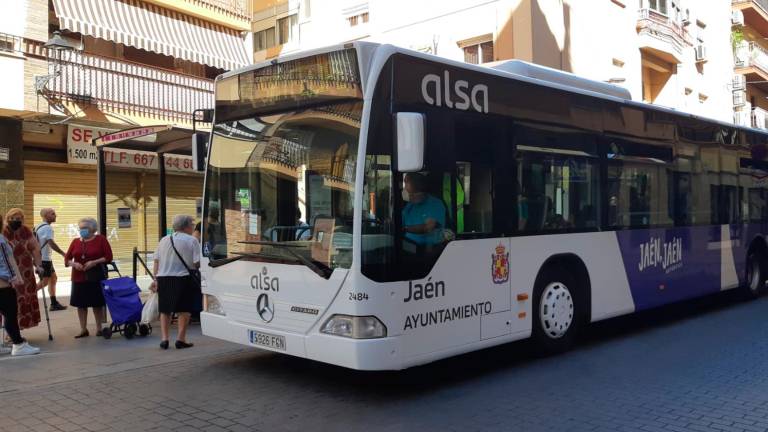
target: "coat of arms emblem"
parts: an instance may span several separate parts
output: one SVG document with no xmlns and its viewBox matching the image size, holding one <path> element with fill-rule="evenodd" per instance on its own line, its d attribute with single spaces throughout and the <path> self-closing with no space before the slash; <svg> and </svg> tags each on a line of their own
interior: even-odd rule
<svg viewBox="0 0 768 432">
<path fill-rule="evenodd" d="M 492 256 L 492 276 L 494 284 L 501 284 L 507 282 L 509 278 L 509 254 L 503 244 L 499 244 L 495 249 L 495 253 Z"/>
</svg>

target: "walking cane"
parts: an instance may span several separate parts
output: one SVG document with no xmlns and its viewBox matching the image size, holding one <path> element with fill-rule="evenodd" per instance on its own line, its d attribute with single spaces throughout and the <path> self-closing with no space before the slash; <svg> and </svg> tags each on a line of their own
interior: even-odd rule
<svg viewBox="0 0 768 432">
<path fill-rule="evenodd" d="M 43 286 L 41 290 L 42 292 L 43 302 L 48 332 L 48 340 L 50 341 L 54 340 L 52 335 L 48 309 L 46 295 L 45 291 L 47 287 L 48 286 Z M 43 278 L 41 274 L 38 274 L 42 282 Z"/>
</svg>

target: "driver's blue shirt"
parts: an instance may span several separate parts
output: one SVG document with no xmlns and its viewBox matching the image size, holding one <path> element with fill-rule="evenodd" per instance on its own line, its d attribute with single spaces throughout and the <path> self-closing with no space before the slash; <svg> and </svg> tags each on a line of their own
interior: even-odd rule
<svg viewBox="0 0 768 432">
<path fill-rule="evenodd" d="M 402 219 L 405 227 L 424 224 L 429 219 L 433 219 L 437 222 L 437 226 L 431 232 L 422 234 L 406 232 L 405 237 L 409 240 L 420 245 L 434 245 L 442 243 L 443 239 L 443 229 L 446 223 L 446 209 L 442 201 L 426 193 L 424 200 L 418 203 L 411 201 L 402 209 Z"/>
</svg>

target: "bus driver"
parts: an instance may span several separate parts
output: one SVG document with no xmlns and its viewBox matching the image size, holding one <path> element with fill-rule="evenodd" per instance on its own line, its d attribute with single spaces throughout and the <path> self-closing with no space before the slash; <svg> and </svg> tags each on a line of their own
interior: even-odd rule
<svg viewBox="0 0 768 432">
<path fill-rule="evenodd" d="M 421 173 L 407 173 L 404 182 L 409 199 L 402 212 L 402 219 L 406 238 L 420 246 L 434 246 L 442 243 L 444 239 L 443 231 L 446 221 L 446 208 L 441 200 L 425 192 L 426 180 Z"/>
</svg>

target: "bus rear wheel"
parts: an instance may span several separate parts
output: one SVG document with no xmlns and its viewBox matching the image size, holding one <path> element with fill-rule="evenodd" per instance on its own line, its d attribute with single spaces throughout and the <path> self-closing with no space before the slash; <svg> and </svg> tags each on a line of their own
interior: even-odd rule
<svg viewBox="0 0 768 432">
<path fill-rule="evenodd" d="M 558 269 L 545 269 L 538 279 L 534 288 L 533 321 L 533 329 L 532 338 L 538 353 L 546 355 L 559 353 L 567 350 L 572 346 L 581 323 L 580 307 L 576 280 L 568 273 Z"/>
<path fill-rule="evenodd" d="M 757 298 L 765 292 L 765 282 L 766 276 L 763 270 L 763 255 L 756 252 L 749 253 L 749 255 L 747 260 L 745 294 L 750 299 Z"/>
</svg>

